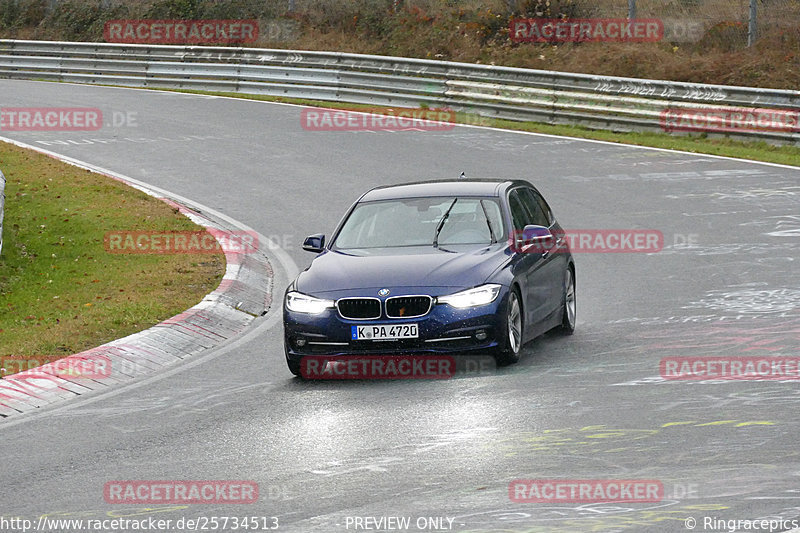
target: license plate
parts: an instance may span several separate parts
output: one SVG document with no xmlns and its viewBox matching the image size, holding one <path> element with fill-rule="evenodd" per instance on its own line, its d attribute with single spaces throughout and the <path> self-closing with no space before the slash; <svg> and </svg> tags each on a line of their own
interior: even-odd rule
<svg viewBox="0 0 800 533">
<path fill-rule="evenodd" d="M 418 338 L 418 324 L 396 324 L 392 325 L 375 325 L 351 326 L 352 340 L 392 340 Z"/>
</svg>

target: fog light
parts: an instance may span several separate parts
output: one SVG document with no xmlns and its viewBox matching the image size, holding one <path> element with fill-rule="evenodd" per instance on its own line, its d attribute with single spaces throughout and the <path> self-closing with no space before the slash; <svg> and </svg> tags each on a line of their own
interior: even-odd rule
<svg viewBox="0 0 800 533">
<path fill-rule="evenodd" d="M 478 330 L 475 334 L 475 338 L 480 341 L 482 341 L 486 340 L 487 336 L 487 334 L 485 330 Z"/>
<path fill-rule="evenodd" d="M 306 344 L 306 339 L 302 338 L 297 338 L 295 341 L 296 346 L 299 347 L 304 347 Z"/>
</svg>

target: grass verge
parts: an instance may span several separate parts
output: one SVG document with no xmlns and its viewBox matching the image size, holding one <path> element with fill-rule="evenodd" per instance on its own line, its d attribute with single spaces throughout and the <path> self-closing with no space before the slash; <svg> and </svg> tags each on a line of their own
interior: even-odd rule
<svg viewBox="0 0 800 533">
<path fill-rule="evenodd" d="M 223 254 L 178 255 L 110 254 L 104 248 L 104 235 L 110 231 L 196 231 L 202 229 L 167 204 L 112 179 L 62 163 L 52 158 L 5 143 L 0 143 L 0 168 L 7 178 L 3 249 L 0 259 L 0 356 L 63 356 L 82 351 L 147 328 L 194 305 L 218 286 L 224 273 L 225 261 Z"/>
<path fill-rule="evenodd" d="M 752 160 L 795 166 L 800 166 L 800 146 L 777 146 L 761 141 L 748 142 L 724 138 L 709 137 L 705 134 L 689 135 L 671 135 L 666 133 L 646 132 L 616 132 L 604 130 L 595 130 L 579 126 L 555 125 L 532 122 L 523 122 L 490 118 L 474 114 L 458 112 L 455 119 L 457 123 L 476 125 L 506 129 L 627 144 Z M 357 104 L 223 92 L 165 89 L 154 89 L 168 91 L 221 96 L 254 100 L 288 103 L 326 108 L 360 111 L 365 110 L 374 113 L 379 113 L 381 109 L 390 110 L 392 106 L 381 106 Z"/>
</svg>

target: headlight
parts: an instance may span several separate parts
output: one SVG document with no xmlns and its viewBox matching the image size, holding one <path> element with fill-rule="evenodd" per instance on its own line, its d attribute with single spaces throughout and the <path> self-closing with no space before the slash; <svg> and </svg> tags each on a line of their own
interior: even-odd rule
<svg viewBox="0 0 800 533">
<path fill-rule="evenodd" d="M 488 304 L 494 301 L 497 297 L 501 289 L 501 285 L 495 284 L 487 284 L 475 288 L 444 296 L 439 296 L 436 302 L 447 304 L 457 308 L 463 308 L 479 306 Z"/>
<path fill-rule="evenodd" d="M 286 306 L 290 311 L 309 314 L 319 314 L 330 308 L 334 308 L 334 301 L 312 297 L 295 291 L 287 292 L 286 299 Z"/>
</svg>

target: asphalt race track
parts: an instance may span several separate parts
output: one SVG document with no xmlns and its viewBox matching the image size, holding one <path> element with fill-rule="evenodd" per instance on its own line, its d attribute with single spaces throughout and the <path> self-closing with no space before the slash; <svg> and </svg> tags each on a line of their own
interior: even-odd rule
<svg viewBox="0 0 800 533">
<path fill-rule="evenodd" d="M 273 238 L 302 270 L 314 256 L 299 249 L 305 235 L 330 231 L 357 195 L 375 185 L 466 174 L 529 179 L 544 193 L 565 229 L 656 229 L 664 234 L 664 249 L 656 253 L 577 253 L 578 329 L 572 338 L 550 333 L 527 345 L 519 365 L 463 373 L 451 379 L 354 382 L 305 382 L 291 377 L 283 358 L 278 304 L 247 336 L 191 363 L 105 394 L 81 397 L 65 406 L 0 422 L 0 513 L 3 517 L 98 519 L 119 517 L 168 519 L 249 516 L 277 517 L 280 532 L 396 531 L 389 522 L 355 521 L 359 518 L 409 517 L 408 531 L 493 531 L 538 532 L 687 531 L 686 518 L 696 519 L 694 531 L 726 531 L 712 520 L 800 519 L 800 391 L 797 380 L 677 381 L 661 379 L 659 361 L 670 356 L 799 356 L 800 339 L 800 170 L 703 156 L 469 127 L 437 132 L 313 132 L 301 128 L 299 107 L 202 96 L 50 83 L 1 80 L 2 107 L 99 107 L 107 118 L 124 114 L 136 121 L 91 132 L 1 132 L 5 136 L 138 179 L 213 208 Z M 103 485 L 115 480 L 250 480 L 259 484 L 259 501 L 250 505 L 108 504 Z M 509 484 L 516 479 L 658 480 L 663 486 L 661 501 L 648 503 L 516 503 L 509 498 Z M 277 302 L 293 273 L 275 261 Z"/>
</svg>

